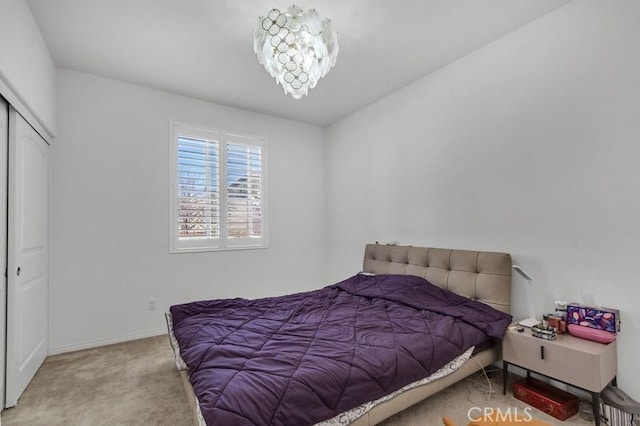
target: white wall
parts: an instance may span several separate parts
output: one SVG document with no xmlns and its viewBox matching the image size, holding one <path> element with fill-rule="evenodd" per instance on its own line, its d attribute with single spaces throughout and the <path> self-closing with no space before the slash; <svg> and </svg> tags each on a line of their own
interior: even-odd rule
<svg viewBox="0 0 640 426">
<path fill-rule="evenodd" d="M 640 371 L 638 362 L 640 326 L 640 263 L 637 258 L 640 248 L 640 74 L 640 2 L 633 0 L 580 0 L 571 3 L 331 126 L 327 132 L 327 246 L 329 279 L 338 279 L 360 268 L 364 242 L 379 240 L 429 246 L 507 251 L 535 279 L 537 312 L 551 311 L 555 299 L 582 301 L 584 295 L 603 305 L 622 309 L 623 330 L 619 337 L 619 385 L 640 401 Z M 514 277 L 514 316 L 527 315 L 523 280 Z"/>
<path fill-rule="evenodd" d="M 25 0 L 0 0 L 0 92 L 30 123 L 42 136 L 48 139 L 55 135 L 55 66 L 35 21 Z"/>
<path fill-rule="evenodd" d="M 50 283 L 50 354 L 126 339 L 162 333 L 165 329 L 163 313 L 172 304 L 204 299 L 232 297 L 257 297 L 289 293 L 321 287 L 324 273 L 324 239 L 322 226 L 324 214 L 324 164 L 323 129 L 308 125 L 231 108 L 66 70 L 58 70 L 59 135 L 50 152 L 50 246 L 51 258 Z M 269 249 L 178 254 L 169 254 L 169 120 L 232 130 L 267 137 Z M 158 300 L 158 310 L 147 311 L 147 301 L 150 297 Z"/>
</svg>

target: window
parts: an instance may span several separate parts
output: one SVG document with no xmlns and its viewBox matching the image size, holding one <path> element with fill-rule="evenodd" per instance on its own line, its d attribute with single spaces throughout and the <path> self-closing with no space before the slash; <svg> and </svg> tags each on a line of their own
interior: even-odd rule
<svg viewBox="0 0 640 426">
<path fill-rule="evenodd" d="M 200 251 L 266 247 L 265 144 L 264 139 L 225 132 L 177 124 L 172 124 L 170 165 L 171 175 L 171 252 Z"/>
</svg>

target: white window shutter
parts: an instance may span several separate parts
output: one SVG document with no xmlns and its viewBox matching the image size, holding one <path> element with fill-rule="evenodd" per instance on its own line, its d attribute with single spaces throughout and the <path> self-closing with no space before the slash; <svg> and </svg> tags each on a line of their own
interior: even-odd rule
<svg viewBox="0 0 640 426">
<path fill-rule="evenodd" d="M 227 239 L 253 239 L 262 237 L 262 196 L 263 192 L 262 181 L 262 150 L 260 146 L 232 142 L 226 144 L 227 209 Z"/>
<path fill-rule="evenodd" d="M 192 126 L 172 124 L 170 165 L 171 169 L 171 252 L 201 251 L 266 247 L 266 164 L 264 139 L 228 133 Z"/>
<path fill-rule="evenodd" d="M 178 144 L 177 186 L 178 190 L 178 238 L 220 238 L 220 194 L 219 185 L 220 181 L 219 142 L 183 137 L 178 137 Z"/>
</svg>

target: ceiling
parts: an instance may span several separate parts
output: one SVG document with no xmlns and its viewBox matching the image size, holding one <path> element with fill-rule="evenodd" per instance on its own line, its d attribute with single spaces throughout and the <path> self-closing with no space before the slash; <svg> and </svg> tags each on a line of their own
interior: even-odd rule
<svg viewBox="0 0 640 426">
<path fill-rule="evenodd" d="M 336 66 L 300 101 L 286 95 L 258 62 L 253 51 L 252 31 L 259 15 L 264 15 L 273 7 L 285 10 L 291 3 L 280 0 L 27 0 L 57 66 L 218 103 L 322 126 L 326 126 L 563 5 L 570 0 L 299 0 L 295 3 L 304 9 L 316 8 L 321 17 L 330 17 L 338 34 L 340 49 Z"/>
</svg>

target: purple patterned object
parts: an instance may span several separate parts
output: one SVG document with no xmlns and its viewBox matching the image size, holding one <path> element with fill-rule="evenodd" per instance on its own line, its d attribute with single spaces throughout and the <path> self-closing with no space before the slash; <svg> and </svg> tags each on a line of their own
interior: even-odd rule
<svg viewBox="0 0 640 426">
<path fill-rule="evenodd" d="M 567 307 L 567 320 L 568 324 L 572 324 L 604 331 L 615 334 L 619 331 L 620 321 L 620 315 L 619 310 L 606 308 L 594 307 L 590 307 L 577 304 L 569 304 Z"/>
<path fill-rule="evenodd" d="M 172 306 L 173 330 L 183 358 L 189 369 L 190 380 L 205 420 L 209 425 L 298 425 L 313 424 L 393 392 L 408 384 L 427 377 L 471 347 L 480 345 L 491 339 L 502 339 L 512 317 L 488 306 L 439 288 L 420 277 L 401 275 L 358 275 L 341 282 L 315 291 L 255 300 L 235 299 L 204 301 Z"/>
</svg>

